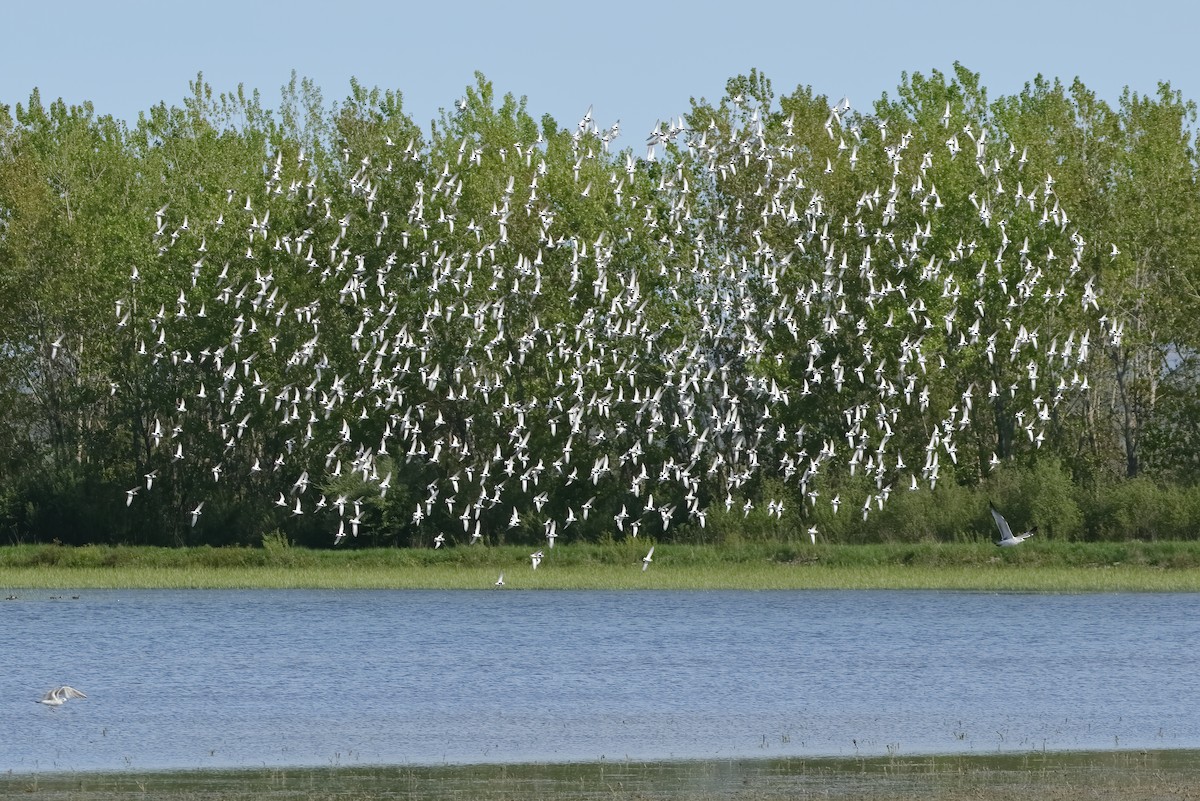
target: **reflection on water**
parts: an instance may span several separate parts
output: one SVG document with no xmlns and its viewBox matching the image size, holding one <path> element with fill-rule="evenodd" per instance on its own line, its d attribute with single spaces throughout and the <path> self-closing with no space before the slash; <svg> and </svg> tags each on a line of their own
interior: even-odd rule
<svg viewBox="0 0 1200 801">
<path fill-rule="evenodd" d="M 399 764 L 964 753 L 1052 749 L 1200 747 L 1200 690 L 1193 678 L 1200 622 L 1200 595 L 1011 595 L 921 592 L 647 592 L 175 591 L 25 592 L 0 606 L 0 716 L 8 733 L 0 741 L 0 770 L 31 771 L 225 766 Z M 59 683 L 80 687 L 89 697 L 53 709 L 32 702 Z"/>
</svg>

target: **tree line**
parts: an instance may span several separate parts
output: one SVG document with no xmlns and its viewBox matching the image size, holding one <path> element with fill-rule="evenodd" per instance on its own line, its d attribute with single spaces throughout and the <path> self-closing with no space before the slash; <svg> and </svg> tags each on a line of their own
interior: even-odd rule
<svg viewBox="0 0 1200 801">
<path fill-rule="evenodd" d="M 1194 537 L 1200 514 L 1195 387 L 1197 286 L 1195 106 L 1169 87 L 1107 103 L 1084 86 L 1035 78 L 1019 94 L 990 99 L 978 76 L 957 64 L 952 74 L 904 74 L 898 87 L 862 110 L 804 87 L 780 96 L 759 72 L 731 78 L 721 99 L 693 99 L 689 114 L 661 122 L 646 140 L 582 109 L 578 122 L 533 117 L 524 98 L 497 95 L 484 75 L 427 125 L 404 113 L 401 94 L 351 83 L 347 97 L 328 104 L 315 84 L 293 78 L 272 110 L 253 92 L 215 93 L 199 75 L 180 106 L 155 105 L 133 123 L 38 96 L 0 112 L 0 528 L 8 542 L 232 544 L 282 537 L 308 545 L 450 545 L 637 537 L 690 542 L 918 540 L 986 536 L 989 500 L 1053 538 Z"/>
</svg>

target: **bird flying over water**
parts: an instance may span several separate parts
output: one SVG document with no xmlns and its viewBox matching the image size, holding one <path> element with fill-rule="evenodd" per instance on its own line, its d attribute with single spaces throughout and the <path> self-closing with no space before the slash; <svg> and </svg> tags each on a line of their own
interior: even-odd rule
<svg viewBox="0 0 1200 801">
<path fill-rule="evenodd" d="M 989 504 L 990 510 L 1000 534 L 1000 539 L 995 541 L 996 545 L 1002 547 L 1009 547 L 1017 545 L 1034 535 L 1037 531 L 1036 525 L 1021 535 L 1014 535 L 1007 521 L 995 508 Z"/>
<path fill-rule="evenodd" d="M 50 706 L 61 706 L 68 700 L 75 698 L 86 698 L 87 696 L 80 691 L 70 686 L 64 685 L 49 691 L 37 702 Z"/>
</svg>

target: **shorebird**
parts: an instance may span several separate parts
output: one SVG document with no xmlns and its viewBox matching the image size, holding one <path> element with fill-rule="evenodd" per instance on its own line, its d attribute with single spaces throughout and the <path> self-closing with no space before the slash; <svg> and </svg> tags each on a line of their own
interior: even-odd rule
<svg viewBox="0 0 1200 801">
<path fill-rule="evenodd" d="M 536 570 L 539 566 L 544 556 L 543 552 L 539 550 L 534 553 L 530 555 L 531 561 L 532 569 Z"/>
<path fill-rule="evenodd" d="M 494 586 L 500 587 L 504 587 L 504 574 L 501 572 Z"/>
<path fill-rule="evenodd" d="M 64 685 L 49 691 L 37 702 L 50 706 L 61 706 L 68 700 L 74 698 L 86 698 L 86 695 L 73 687 Z"/>
<path fill-rule="evenodd" d="M 654 547 L 650 547 L 648 554 L 642 559 L 642 567 L 643 571 L 647 570 L 652 560 L 652 556 L 654 551 Z"/>
<path fill-rule="evenodd" d="M 990 511 L 994 519 L 1000 534 L 1000 539 L 995 541 L 996 545 L 1002 547 L 1009 547 L 1017 545 L 1034 535 L 1037 531 L 1036 525 L 1021 535 L 1014 535 L 1007 521 L 994 507 L 989 504 Z"/>
</svg>

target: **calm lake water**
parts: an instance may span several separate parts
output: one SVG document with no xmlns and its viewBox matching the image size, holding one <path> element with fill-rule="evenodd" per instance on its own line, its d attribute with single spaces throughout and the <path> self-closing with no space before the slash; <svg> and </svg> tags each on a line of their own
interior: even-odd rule
<svg viewBox="0 0 1200 801">
<path fill-rule="evenodd" d="M 401 764 L 1008 752 L 1045 749 L 1200 748 L 1200 594 L 1043 595 L 922 592 L 495 592 L 334 591 L 23 591 L 0 605 L 0 770 L 35 771 L 373 764 Z M 59 683 L 74 685 L 89 696 L 54 709 L 33 702 Z"/>
</svg>

